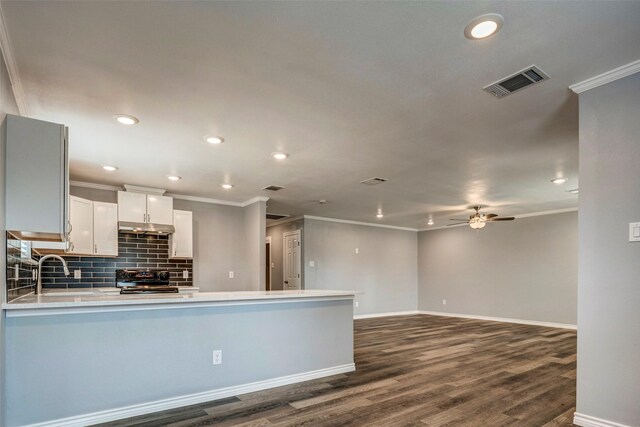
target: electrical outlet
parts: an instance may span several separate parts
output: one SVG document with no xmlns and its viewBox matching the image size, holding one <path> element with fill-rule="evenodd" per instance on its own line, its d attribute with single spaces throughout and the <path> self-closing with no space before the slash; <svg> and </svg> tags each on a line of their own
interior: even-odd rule
<svg viewBox="0 0 640 427">
<path fill-rule="evenodd" d="M 359 248 L 355 248 L 355 254 L 359 254 Z"/>
<path fill-rule="evenodd" d="M 359 306 L 359 302 L 357 301 L 355 301 L 355 307 L 358 308 Z"/>
<path fill-rule="evenodd" d="M 187 270 L 183 270 L 183 276 L 182 274 L 183 279 L 188 279 L 189 277 L 189 271 Z"/>
<path fill-rule="evenodd" d="M 446 299 L 443 299 L 442 302 L 443 305 L 446 305 L 447 303 Z"/>
<path fill-rule="evenodd" d="M 82 278 L 81 273 L 81 269 L 77 269 L 75 270 L 74 271 L 74 279 L 80 279 Z"/>
<path fill-rule="evenodd" d="M 229 271 L 229 278 L 232 279 L 234 278 L 234 271 Z"/>
<path fill-rule="evenodd" d="M 212 364 L 214 365 L 218 365 L 222 364 L 222 350 L 215 350 L 213 351 Z"/>
</svg>

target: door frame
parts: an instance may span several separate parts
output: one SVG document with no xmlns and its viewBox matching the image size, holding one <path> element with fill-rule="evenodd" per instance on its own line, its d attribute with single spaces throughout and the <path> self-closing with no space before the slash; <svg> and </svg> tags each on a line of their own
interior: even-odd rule
<svg viewBox="0 0 640 427">
<path fill-rule="evenodd" d="M 271 236 L 266 236 L 265 241 L 265 245 L 268 245 L 268 258 L 267 273 L 268 279 L 267 283 L 269 284 L 268 289 L 264 289 L 269 291 L 273 289 L 272 277 L 272 272 L 273 268 L 272 266 L 273 262 L 272 257 L 272 241 Z"/>
<path fill-rule="evenodd" d="M 285 274 L 286 270 L 285 266 L 286 260 L 286 252 L 287 250 L 285 242 L 286 237 L 294 235 L 298 235 L 298 240 L 300 243 L 299 269 L 300 273 L 300 289 L 303 289 L 303 273 L 302 268 L 303 264 L 302 259 L 302 244 L 301 237 L 302 239 L 302 234 L 300 229 L 297 230 L 284 232 L 282 239 L 283 250 L 282 279 L 283 280 L 282 285 L 283 289 L 285 289 Z"/>
</svg>

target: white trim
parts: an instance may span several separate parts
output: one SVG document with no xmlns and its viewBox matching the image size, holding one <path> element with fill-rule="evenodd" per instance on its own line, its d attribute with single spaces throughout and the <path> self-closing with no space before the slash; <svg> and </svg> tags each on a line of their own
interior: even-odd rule
<svg viewBox="0 0 640 427">
<path fill-rule="evenodd" d="M 570 207 L 572 208 L 567 208 L 545 211 L 515 215 L 515 219 L 540 216 L 557 214 L 578 211 L 578 207 Z M 442 226 L 425 228 L 416 230 L 420 232 L 425 231 L 430 231 L 442 229 L 446 229 L 463 226 L 467 226 L 467 224 L 458 224 L 456 225 Z"/>
<path fill-rule="evenodd" d="M 164 195 L 175 199 L 207 203 L 240 207 L 245 207 L 259 201 L 268 201 L 270 197 L 259 196 L 249 199 L 243 202 L 235 202 L 203 197 L 194 196 L 172 193 L 165 193 Z M 122 191 L 125 186 L 118 186 L 94 183 L 79 181 L 72 181 L 69 182 L 70 186 L 102 190 L 111 191 Z M 135 187 L 139 189 L 148 187 Z M 148 188 L 152 191 L 157 189 Z"/>
<path fill-rule="evenodd" d="M 257 202 L 267 202 L 269 199 L 269 197 L 261 196 L 256 196 L 240 204 L 241 207 L 245 207 Z"/>
<path fill-rule="evenodd" d="M 80 427 L 113 421 L 117 420 L 206 402 L 282 386 L 316 379 L 355 371 L 355 363 L 349 363 L 332 367 L 255 382 L 241 385 L 222 388 L 149 402 L 80 415 L 27 425 L 26 427 Z"/>
<path fill-rule="evenodd" d="M 225 205 L 229 206 L 242 207 L 242 203 L 238 202 L 226 201 L 218 199 L 209 198 L 194 196 L 186 195 L 171 193 L 167 193 L 167 196 L 172 197 L 175 199 L 191 201 L 197 202 L 214 204 Z"/>
<path fill-rule="evenodd" d="M 422 314 L 416 310 L 410 310 L 412 311 L 389 312 L 380 313 L 366 314 L 358 315 L 354 315 L 354 320 L 361 319 L 377 318 L 384 317 L 396 316 L 413 315 Z"/>
<path fill-rule="evenodd" d="M 14 57 L 6 24 L 2 10 L 1 3 L 0 5 L 0 50 L 4 59 L 12 89 L 20 115 L 23 116 L 28 116 L 28 110 L 25 96 L 21 80 L 19 76 L 18 67 Z"/>
<path fill-rule="evenodd" d="M 305 218 L 302 216 L 297 216 L 295 217 L 285 218 L 271 222 L 271 223 L 266 225 L 266 228 L 268 228 L 279 225 L 284 224 L 295 221 L 297 221 Z"/>
<path fill-rule="evenodd" d="M 571 324 L 558 323 L 541 321 L 508 318 L 487 316 L 462 314 L 454 313 L 431 311 L 427 311 L 419 310 L 419 314 L 423 314 L 439 316 L 471 319 L 491 321 L 510 323 L 522 324 L 548 327 L 565 329 L 576 330 L 578 326 Z"/>
<path fill-rule="evenodd" d="M 124 187 L 127 192 L 136 193 L 141 193 L 151 195 L 163 196 L 166 192 L 166 189 L 152 187 L 140 186 L 128 184 L 123 184 Z"/>
<path fill-rule="evenodd" d="M 84 182 L 71 180 L 69 183 L 70 186 L 94 189 L 110 191 L 123 191 L 125 187 L 121 186 L 117 186 L 102 184 Z"/>
<path fill-rule="evenodd" d="M 413 231 L 417 233 L 418 229 L 405 227 L 396 226 L 381 224 L 372 223 L 356 221 L 339 219 L 322 217 L 305 215 L 302 218 L 329 222 L 342 223 L 374 227 L 394 229 L 408 231 Z"/>
<path fill-rule="evenodd" d="M 614 422 L 575 412 L 574 415 L 573 423 L 579 426 L 586 427 L 631 427 L 624 424 Z"/>
<path fill-rule="evenodd" d="M 581 82 L 570 85 L 569 89 L 578 94 L 628 76 L 638 72 L 640 72 L 640 60 L 636 60 L 628 64 L 621 66 L 585 80 Z"/>
</svg>

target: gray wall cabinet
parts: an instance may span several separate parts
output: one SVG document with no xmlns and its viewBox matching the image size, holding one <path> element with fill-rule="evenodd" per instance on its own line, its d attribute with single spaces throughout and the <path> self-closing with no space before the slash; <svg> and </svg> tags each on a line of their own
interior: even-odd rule
<svg viewBox="0 0 640 427">
<path fill-rule="evenodd" d="M 25 240 L 63 241 L 66 237 L 68 220 L 68 152 L 67 129 L 64 125 L 11 115 L 7 115 L 2 130 L 5 134 L 6 146 L 6 229 Z"/>
</svg>

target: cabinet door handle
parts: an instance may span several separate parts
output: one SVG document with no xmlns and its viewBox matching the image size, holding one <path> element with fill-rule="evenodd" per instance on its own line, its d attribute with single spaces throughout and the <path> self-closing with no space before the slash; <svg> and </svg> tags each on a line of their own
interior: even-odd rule
<svg viewBox="0 0 640 427">
<path fill-rule="evenodd" d="M 94 253 L 96 254 L 98 253 L 97 244 L 94 244 Z"/>
<path fill-rule="evenodd" d="M 151 223 L 150 214 L 147 214 L 147 222 L 150 223 Z"/>
<path fill-rule="evenodd" d="M 146 223 L 146 213 L 144 213 L 143 216 L 143 223 Z"/>
</svg>

